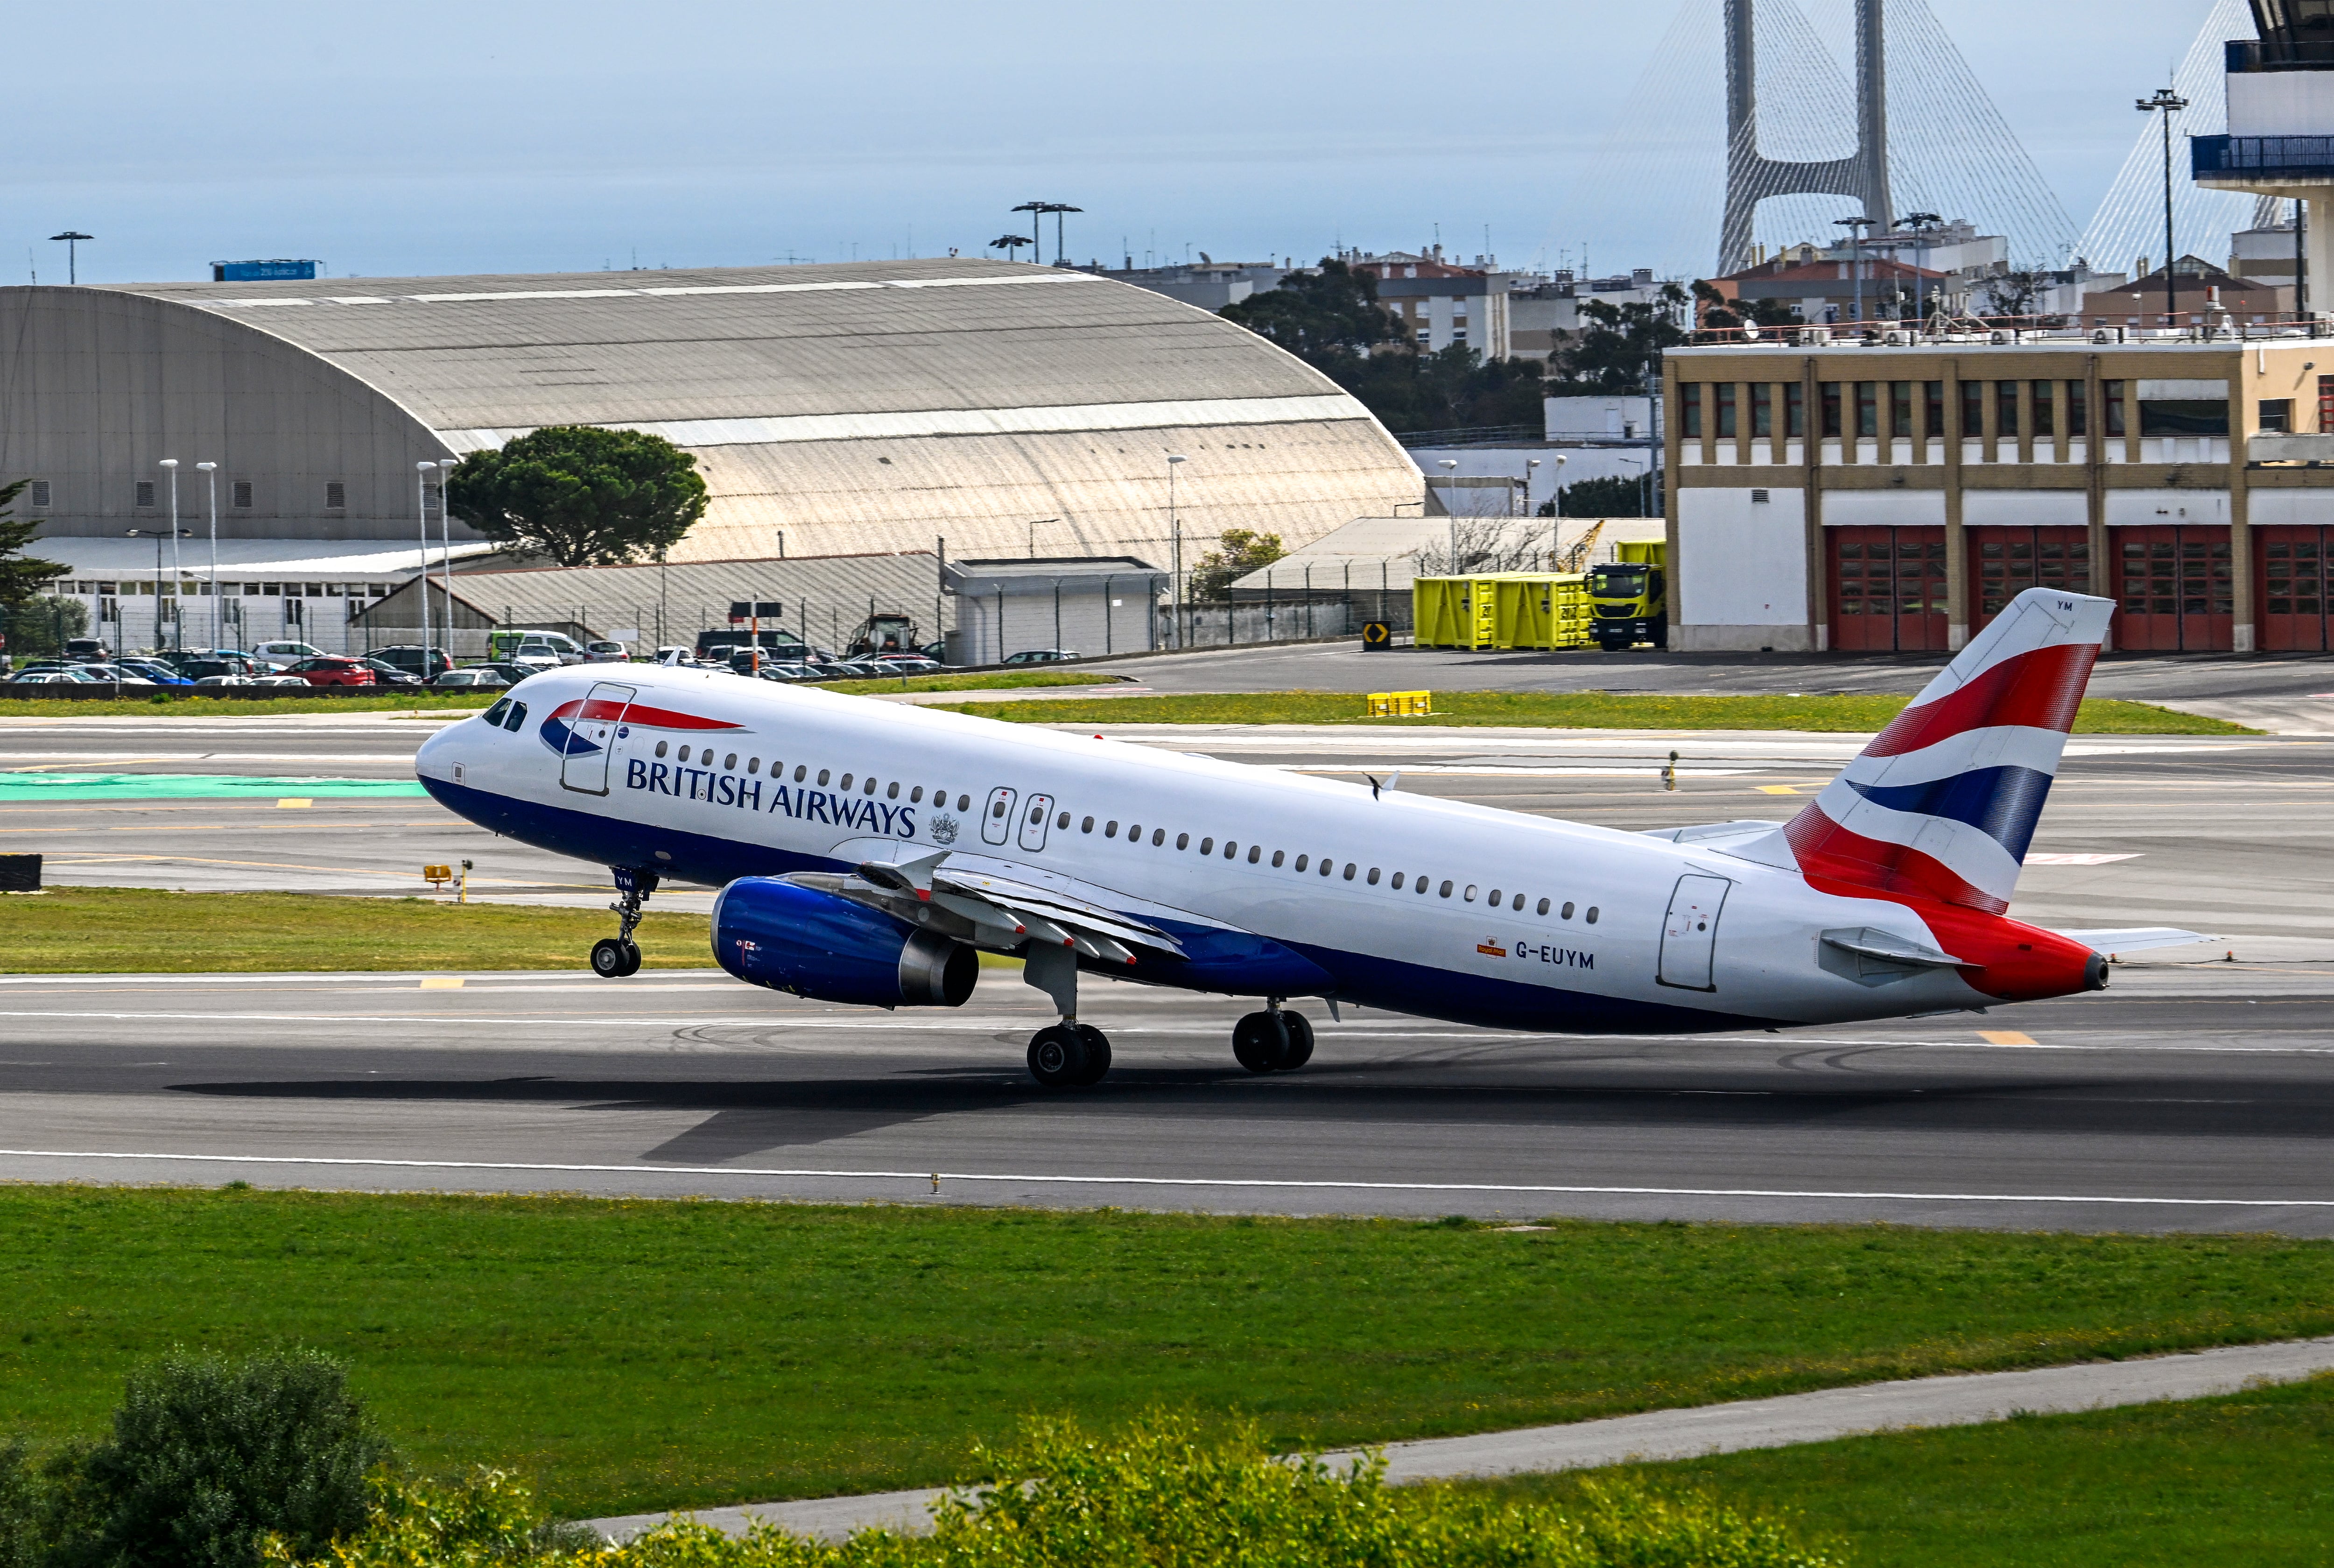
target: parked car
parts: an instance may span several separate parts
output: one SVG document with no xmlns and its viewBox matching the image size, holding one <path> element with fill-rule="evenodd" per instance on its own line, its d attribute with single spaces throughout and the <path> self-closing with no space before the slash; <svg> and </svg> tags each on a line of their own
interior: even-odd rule
<svg viewBox="0 0 2334 1568">
<path fill-rule="evenodd" d="M 155 684 L 164 686 L 191 686 L 193 682 L 179 667 L 156 659 L 126 659 L 115 661 L 114 667 L 129 675 L 142 678 Z"/>
<path fill-rule="evenodd" d="M 883 655 L 874 661 L 886 671 L 905 674 L 929 674 L 940 671 L 945 668 L 937 661 L 918 654 L 903 653 Z"/>
<path fill-rule="evenodd" d="M 1076 651 L 1065 649 L 1031 649 L 1013 653 L 1000 662 L 1008 665 L 1032 665 L 1075 661 L 1080 657 Z"/>
<path fill-rule="evenodd" d="M 76 684 L 92 682 L 96 678 L 78 669 L 28 669 L 16 672 L 7 678 L 5 684 L 15 686 L 41 684 Z"/>
<path fill-rule="evenodd" d="M 270 687 L 308 688 L 311 683 L 303 676 L 280 673 L 272 673 L 247 678 L 247 683 L 253 686 Z"/>
<path fill-rule="evenodd" d="M 73 638 L 66 640 L 63 652 L 69 659 L 103 662 L 111 659 L 111 651 L 100 638 Z"/>
<path fill-rule="evenodd" d="M 299 640 L 277 640 L 259 644 L 251 651 L 254 658 L 266 664 L 279 668 L 286 668 L 302 660 L 321 656 L 323 650 Z"/>
<path fill-rule="evenodd" d="M 467 669 L 490 670 L 498 674 L 506 685 L 515 685 L 535 674 L 541 673 L 541 667 L 500 661 L 490 661 L 462 667 Z"/>
<path fill-rule="evenodd" d="M 514 684 L 504 678 L 498 669 L 493 667 L 469 667 L 439 673 L 429 683 L 432 689 L 472 688 L 503 690 Z"/>
<path fill-rule="evenodd" d="M 194 683 L 198 688 L 211 688 L 226 687 L 243 687 L 256 684 L 255 678 L 238 674 L 208 674 L 198 677 Z M 298 684 L 306 685 L 304 680 Z"/>
<path fill-rule="evenodd" d="M 352 657 L 325 655 L 303 659 L 289 666 L 285 673 L 299 677 L 313 687 L 371 687 L 379 684 L 374 673 L 365 661 Z"/>
<path fill-rule="evenodd" d="M 409 673 L 386 660 L 367 655 L 359 660 L 373 671 L 378 684 L 395 687 L 419 687 L 424 684 L 419 676 Z"/>
<path fill-rule="evenodd" d="M 92 663 L 76 666 L 77 671 L 92 680 L 108 682 L 129 688 L 156 688 L 165 684 L 163 680 L 151 678 L 140 670 L 116 665 Z M 182 686 L 190 684 L 176 678 L 173 675 L 166 684 Z"/>
<path fill-rule="evenodd" d="M 807 664 L 790 662 L 765 661 L 760 671 L 760 678 L 788 683 L 821 679 L 820 671 Z"/>
<path fill-rule="evenodd" d="M 607 640 L 594 640 L 584 644 L 584 658 L 586 662 L 628 662 L 631 656 L 622 643 Z"/>
<path fill-rule="evenodd" d="M 365 657 L 384 661 L 405 673 L 425 679 L 455 668 L 454 661 L 444 649 L 433 646 L 425 650 L 420 645 L 392 645 L 369 650 Z"/>
</svg>

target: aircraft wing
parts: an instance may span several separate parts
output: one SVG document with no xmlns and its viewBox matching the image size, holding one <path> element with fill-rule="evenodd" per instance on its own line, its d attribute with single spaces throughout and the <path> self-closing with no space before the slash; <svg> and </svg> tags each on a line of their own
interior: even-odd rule
<svg viewBox="0 0 2334 1568">
<path fill-rule="evenodd" d="M 2100 953 L 2117 953 L 2207 942 L 2221 939 L 2212 936 L 2174 928 L 2132 928 L 2063 930 L 2054 933 L 2088 946 Z"/>
<path fill-rule="evenodd" d="M 988 872 L 946 870 L 947 851 L 906 862 L 863 861 L 849 874 L 796 872 L 785 880 L 819 889 L 982 947 L 1010 952 L 1029 940 L 1070 947 L 1091 958 L 1131 964 L 1143 950 L 1179 958 L 1188 957 L 1181 944 L 1170 934 L 1105 906 Z"/>
</svg>

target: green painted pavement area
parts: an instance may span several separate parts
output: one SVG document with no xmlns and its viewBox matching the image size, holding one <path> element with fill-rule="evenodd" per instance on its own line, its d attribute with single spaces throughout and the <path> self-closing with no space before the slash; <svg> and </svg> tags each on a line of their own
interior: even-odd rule
<svg viewBox="0 0 2334 1568">
<path fill-rule="evenodd" d="M 412 780 L 370 780 L 321 777 L 271 777 L 228 774 L 72 774 L 19 771 L 0 774 L 0 804 L 29 802 L 251 797 L 370 797 L 424 795 L 423 786 Z"/>
</svg>

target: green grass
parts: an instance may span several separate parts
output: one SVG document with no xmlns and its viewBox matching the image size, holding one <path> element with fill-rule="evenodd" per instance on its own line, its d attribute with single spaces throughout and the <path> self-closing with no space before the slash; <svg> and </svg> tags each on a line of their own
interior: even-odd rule
<svg viewBox="0 0 2334 1568">
<path fill-rule="evenodd" d="M 0 1186 L 0 1425 L 51 1444 L 100 1425 L 129 1366 L 176 1344 L 231 1354 L 301 1342 L 342 1356 L 397 1441 L 427 1467 L 502 1461 L 540 1477 L 555 1509 L 574 1515 L 938 1483 L 956 1477 L 974 1440 L 1002 1441 L 1031 1412 L 1113 1426 L 1152 1406 L 1251 1414 L 1280 1448 L 1491 1429 L 1950 1371 L 2049 1363 L 2334 1331 L 2334 1244 L 2271 1237 L 2014 1235 L 1903 1229 L 1564 1223 L 1524 1235 L 1447 1224 L 1085 1212 Z"/>
<path fill-rule="evenodd" d="M 1657 1485 L 1704 1484 L 1739 1507 L 1796 1512 L 1812 1529 L 1842 1541 L 1857 1568 L 2188 1568 L 2194 1564 L 2325 1564 L 2334 1535 L 2334 1376 L 2223 1398 L 1889 1435 L 1570 1476 L 1526 1477 L 1469 1489 L 1514 1500 L 1577 1502 L 1583 1480 L 1624 1477 Z"/>
<path fill-rule="evenodd" d="M 378 899 L 277 892 L 188 893 L 141 889 L 54 887 L 34 897 L 0 899 L 7 919 L 7 940 L 0 946 L 0 973 L 283 972 L 286 971 L 574 969 L 583 963 L 593 941 L 615 934 L 612 916 L 593 910 L 441 901 L 414 898 Z M 636 933 L 646 968 L 710 967 L 709 920 L 701 914 L 651 912 Z"/>
<path fill-rule="evenodd" d="M 262 717 L 275 714 L 398 712 L 448 713 L 482 711 L 497 696 L 472 691 L 458 694 L 333 697 L 301 696 L 260 698 L 242 697 L 179 697 L 83 700 L 0 697 L 0 717 Z"/>
<path fill-rule="evenodd" d="M 1116 677 L 1091 670 L 1083 672 L 1056 668 L 911 677 L 904 678 L 874 678 L 819 683 L 824 689 L 851 694 L 908 691 L 945 691 L 976 689 L 1003 689 L 1112 684 Z"/>
<path fill-rule="evenodd" d="M 1708 729 L 1871 732 L 1883 728 L 1911 699 L 1904 695 L 1664 697 L 1593 692 L 1577 694 L 1436 692 L 1432 716 L 1402 719 L 1369 718 L 1365 698 L 1360 694 L 1297 691 L 1275 693 L 1181 695 L 945 705 L 952 711 L 1017 722 L 1121 723 L 1500 726 L 1639 729 Z M 2233 735 L 2260 733 L 2221 720 L 2126 700 L 2093 698 L 2083 701 L 2074 730 L 2079 734 Z"/>
</svg>

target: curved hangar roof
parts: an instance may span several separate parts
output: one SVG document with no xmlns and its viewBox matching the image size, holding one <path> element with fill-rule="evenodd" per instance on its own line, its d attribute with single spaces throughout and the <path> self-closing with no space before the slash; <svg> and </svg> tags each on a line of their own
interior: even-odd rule
<svg viewBox="0 0 2334 1568">
<path fill-rule="evenodd" d="M 1165 452 L 1183 453 L 1175 494 L 1185 531 L 1205 536 L 1234 524 L 1278 532 L 1294 547 L 1359 515 L 1420 500 L 1418 469 L 1363 407 L 1311 368 L 1233 324 L 1152 293 L 1063 268 L 954 259 L 709 271 L 227 284 L 140 284 L 108 291 L 189 310 L 301 349 L 391 402 L 454 454 L 490 447 L 543 424 L 587 423 L 652 430 L 695 452 L 714 498 L 675 560 L 774 554 L 781 529 L 791 554 L 930 547 L 936 534 L 963 554 L 1026 553 L 1036 519 L 1037 551 L 1160 550 L 1168 534 Z"/>
</svg>

